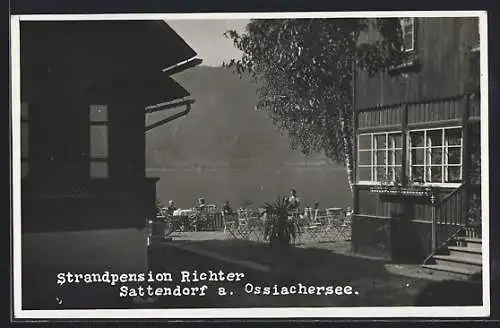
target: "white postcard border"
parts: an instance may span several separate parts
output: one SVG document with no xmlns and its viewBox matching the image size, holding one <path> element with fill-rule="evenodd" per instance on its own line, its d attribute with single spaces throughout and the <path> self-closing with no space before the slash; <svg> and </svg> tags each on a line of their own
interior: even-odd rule
<svg viewBox="0 0 500 328">
<path fill-rule="evenodd" d="M 411 317 L 448 318 L 486 317 L 490 315 L 490 272 L 489 231 L 489 203 L 488 104 L 488 78 L 487 13 L 483 11 L 386 11 L 384 12 L 311 12 L 233 13 L 145 14 L 104 14 L 16 15 L 11 16 L 11 96 L 12 120 L 11 124 L 12 138 L 12 175 L 13 209 L 11 234 L 13 242 L 12 257 L 13 271 L 13 306 L 15 319 L 127 319 L 164 318 L 179 319 L 222 318 L 387 318 Z M 481 121 L 481 160 L 482 207 L 483 297 L 483 306 L 419 307 L 332 307 L 310 308 L 268 308 L 170 309 L 84 310 L 22 310 L 21 226 L 20 185 L 21 180 L 20 171 L 21 162 L 20 149 L 20 107 L 21 103 L 20 88 L 20 21 L 107 20 L 154 20 L 239 19 L 260 18 L 264 19 L 281 18 L 348 18 L 371 17 L 479 17 L 480 23 Z"/>
</svg>

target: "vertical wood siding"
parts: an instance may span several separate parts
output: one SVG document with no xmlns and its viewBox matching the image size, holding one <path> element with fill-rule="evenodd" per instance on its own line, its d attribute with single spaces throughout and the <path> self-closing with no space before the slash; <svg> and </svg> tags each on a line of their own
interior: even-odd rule
<svg viewBox="0 0 500 328">
<path fill-rule="evenodd" d="M 469 50 L 477 44 L 478 32 L 478 18 L 463 17 L 457 18 L 427 18 L 416 18 L 416 47 L 415 54 L 421 65 L 419 70 L 404 77 L 399 74 L 393 77 L 386 71 L 375 77 L 369 77 L 365 71 L 358 74 L 356 96 L 357 108 L 365 108 L 403 102 L 408 102 L 426 99 L 442 98 L 462 94 L 467 90 L 471 78 L 470 65 L 471 59 Z"/>
</svg>

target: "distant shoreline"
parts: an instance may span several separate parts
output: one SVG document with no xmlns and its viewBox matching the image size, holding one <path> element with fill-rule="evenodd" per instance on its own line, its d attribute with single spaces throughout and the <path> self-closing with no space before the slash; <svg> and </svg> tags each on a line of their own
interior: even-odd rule
<svg viewBox="0 0 500 328">
<path fill-rule="evenodd" d="M 183 167 L 179 166 L 171 167 L 162 167 L 146 168 L 146 172 L 163 171 L 180 171 L 178 170 L 187 171 L 202 171 L 225 170 L 237 171 L 246 170 L 273 170 L 300 169 L 323 169 L 331 171 L 345 171 L 345 168 L 331 164 L 290 164 L 286 164 L 282 166 L 254 166 L 238 167 L 209 165 L 193 166 L 191 165 Z"/>
</svg>

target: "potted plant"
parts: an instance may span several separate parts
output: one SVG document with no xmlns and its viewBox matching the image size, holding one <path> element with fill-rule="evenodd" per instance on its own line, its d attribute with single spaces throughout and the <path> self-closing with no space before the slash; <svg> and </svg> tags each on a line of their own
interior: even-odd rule
<svg viewBox="0 0 500 328">
<path fill-rule="evenodd" d="M 398 181 L 382 181 L 379 185 L 375 186 L 370 189 L 371 192 L 379 194 L 384 200 L 393 201 L 403 201 L 406 199 L 410 199 L 417 200 L 420 202 L 427 203 L 431 201 L 433 195 L 433 191 L 430 187 L 426 187 L 423 182 L 416 180 L 412 180 L 407 185 L 403 185 Z"/>
<path fill-rule="evenodd" d="M 293 216 L 289 216 L 289 205 L 286 197 L 280 197 L 274 202 L 265 204 L 263 208 L 266 215 L 266 219 L 264 229 L 264 238 L 269 241 L 269 246 L 271 247 L 273 259 L 272 263 L 274 272 L 281 276 L 281 273 L 286 271 L 288 267 L 291 253 L 292 243 L 295 239 L 299 231 L 297 222 Z"/>
</svg>

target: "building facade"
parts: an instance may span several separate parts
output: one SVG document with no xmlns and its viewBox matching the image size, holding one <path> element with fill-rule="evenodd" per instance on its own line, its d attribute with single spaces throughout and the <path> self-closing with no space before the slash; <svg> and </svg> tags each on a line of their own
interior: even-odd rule
<svg viewBox="0 0 500 328">
<path fill-rule="evenodd" d="M 21 204 L 23 292 L 23 305 L 28 307 L 53 306 L 55 289 L 46 290 L 47 281 L 54 281 L 56 272 L 95 272 L 106 270 L 117 272 L 142 272 L 148 269 L 146 222 L 156 215 L 156 178 L 147 178 L 145 172 L 145 133 L 149 130 L 187 113 L 193 100 L 189 99 L 189 93 L 169 76 L 200 63 L 194 50 L 163 21 L 26 21 L 20 23 L 21 79 L 21 102 L 22 197 Z M 146 113 L 186 105 L 185 110 L 150 126 L 145 126 Z"/>
<path fill-rule="evenodd" d="M 400 19 L 403 33 L 403 50 L 408 57 L 401 65 L 389 67 L 376 76 L 370 76 L 365 72 L 358 72 L 356 82 L 354 119 L 355 141 L 355 175 L 356 179 L 352 244 L 355 251 L 379 256 L 398 261 L 425 262 L 448 242 L 458 236 L 480 237 L 480 112 L 488 109 L 480 108 L 479 79 L 479 19 L 475 17 L 416 17 Z M 370 32 L 362 37 L 368 42 L 377 35 Z"/>
</svg>

